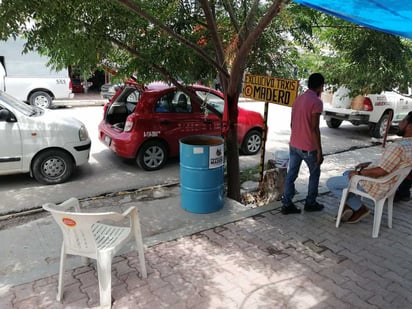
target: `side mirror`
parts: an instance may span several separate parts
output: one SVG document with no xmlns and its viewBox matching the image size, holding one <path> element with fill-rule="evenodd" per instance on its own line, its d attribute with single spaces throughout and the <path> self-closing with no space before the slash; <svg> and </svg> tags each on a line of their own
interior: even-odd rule
<svg viewBox="0 0 412 309">
<path fill-rule="evenodd" d="M 14 119 L 13 115 L 9 110 L 5 109 L 1 109 L 0 112 L 0 121 L 13 122 L 15 122 Z"/>
</svg>

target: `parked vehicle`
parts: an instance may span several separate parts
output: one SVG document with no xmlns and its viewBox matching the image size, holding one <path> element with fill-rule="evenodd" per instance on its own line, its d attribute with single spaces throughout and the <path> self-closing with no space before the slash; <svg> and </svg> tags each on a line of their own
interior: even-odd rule
<svg viewBox="0 0 412 309">
<path fill-rule="evenodd" d="M 107 99 L 110 100 L 114 95 L 119 87 L 118 85 L 114 85 L 109 83 L 106 83 L 102 85 L 100 90 L 100 94 L 103 99 Z"/>
<path fill-rule="evenodd" d="M 59 115 L 52 111 L 28 105 L 5 93 L 0 90 L 0 140 L 2 145 L 0 149 L 0 175 L 4 175 L 29 172 L 39 182 L 45 184 L 56 184 L 68 181 L 75 167 L 88 162 L 91 144 L 86 127 L 78 120 L 72 117 Z"/>
<path fill-rule="evenodd" d="M 160 169 L 169 157 L 177 157 L 179 153 L 179 139 L 191 135 L 209 135 L 220 136 L 222 128 L 222 116 L 224 105 L 224 101 L 222 93 L 213 89 L 198 85 L 189 87 L 198 99 L 192 99 L 186 94 L 174 87 L 159 83 L 155 83 L 144 88 L 138 85 L 127 85 L 120 89 L 104 107 L 104 117 L 99 126 L 99 139 L 119 156 L 126 158 L 134 158 L 141 168 L 148 171 Z M 238 141 L 241 152 L 249 155 L 258 153 L 262 144 L 263 118 L 259 113 L 239 108 L 238 123 Z"/>
<path fill-rule="evenodd" d="M 72 86 L 68 70 L 56 71 L 47 66 L 49 58 L 41 55 L 36 52 L 30 52 L 23 54 L 24 42 L 22 39 L 10 39 L 6 41 L 0 41 L 0 89 L 18 99 L 38 107 L 47 108 L 51 106 L 54 99 L 64 99 L 73 98 Z"/>
<path fill-rule="evenodd" d="M 364 124 L 369 126 L 370 135 L 376 138 L 380 138 L 384 136 L 390 115 L 393 114 L 391 126 L 398 126 L 400 122 L 412 109 L 412 97 L 395 92 L 384 92 L 381 94 L 371 94 L 358 98 L 362 99 L 354 106 L 353 99 L 348 97 L 348 91 L 341 87 L 333 97 L 332 104 L 324 104 L 324 110 L 323 115 L 329 128 L 338 128 L 344 120 L 356 125 L 360 125 Z"/>
</svg>

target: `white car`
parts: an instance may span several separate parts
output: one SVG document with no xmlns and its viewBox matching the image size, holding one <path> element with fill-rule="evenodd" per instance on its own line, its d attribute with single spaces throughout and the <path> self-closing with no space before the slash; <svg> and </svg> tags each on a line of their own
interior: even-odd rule
<svg viewBox="0 0 412 309">
<path fill-rule="evenodd" d="M 87 163 L 89 158 L 91 143 L 87 130 L 83 123 L 73 117 L 58 115 L 53 110 L 45 110 L 38 107 L 28 105 L 1 91 L 0 92 L 0 175 L 23 173 L 28 173 L 41 183 L 46 184 L 57 184 L 67 181 L 74 171 L 75 167 Z"/>
</svg>

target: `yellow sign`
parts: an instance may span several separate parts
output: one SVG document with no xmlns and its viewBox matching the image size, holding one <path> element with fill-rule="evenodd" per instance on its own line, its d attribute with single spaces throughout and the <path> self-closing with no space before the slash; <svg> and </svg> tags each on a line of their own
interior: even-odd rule
<svg viewBox="0 0 412 309">
<path fill-rule="evenodd" d="M 276 78 L 275 77 L 254 75 L 246 74 L 245 77 L 243 89 L 243 96 L 247 98 L 278 104 L 283 106 L 287 106 L 292 107 L 295 99 L 297 97 L 298 91 L 299 81 L 297 80 Z"/>
</svg>

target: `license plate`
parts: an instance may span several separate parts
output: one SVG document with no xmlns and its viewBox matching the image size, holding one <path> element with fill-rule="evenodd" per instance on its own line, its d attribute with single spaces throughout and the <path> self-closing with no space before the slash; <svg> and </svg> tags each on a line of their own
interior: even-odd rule
<svg viewBox="0 0 412 309">
<path fill-rule="evenodd" d="M 111 138 L 109 136 L 105 136 L 104 140 L 106 145 L 109 146 L 110 146 L 111 142 Z"/>
</svg>

